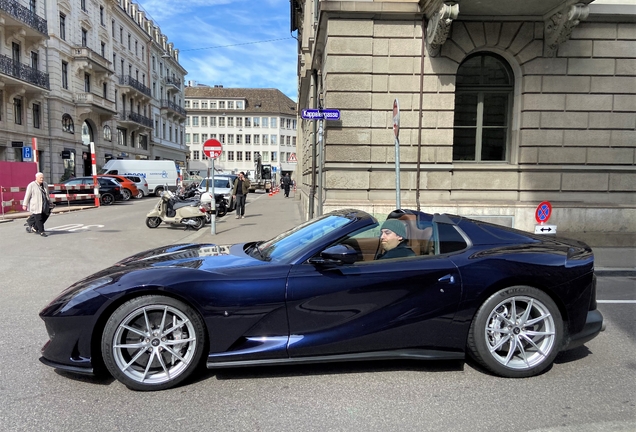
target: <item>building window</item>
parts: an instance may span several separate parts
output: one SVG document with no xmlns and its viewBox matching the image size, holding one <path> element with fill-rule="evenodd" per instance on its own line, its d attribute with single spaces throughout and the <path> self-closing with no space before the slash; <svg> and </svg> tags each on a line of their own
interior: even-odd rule
<svg viewBox="0 0 636 432">
<path fill-rule="evenodd" d="M 236 104 L 236 109 L 241 109 L 242 111 L 243 107 L 243 102 L 241 101 L 237 101 Z"/>
<path fill-rule="evenodd" d="M 208 134 L 201 134 L 201 142 L 205 143 L 208 139 Z"/>
<path fill-rule="evenodd" d="M 245 127 L 251 127 L 251 118 L 249 117 L 245 117 Z"/>
<path fill-rule="evenodd" d="M 123 28 L 121 25 L 119 30 L 120 38 L 120 43 L 123 44 Z"/>
<path fill-rule="evenodd" d="M 198 109 L 199 107 L 199 102 L 197 101 L 193 101 L 192 104 L 192 108 L 194 109 Z"/>
<path fill-rule="evenodd" d="M 84 76 L 84 87 L 85 87 L 84 91 L 88 93 L 90 93 L 90 74 L 85 73 Z"/>
<path fill-rule="evenodd" d="M 198 127 L 199 125 L 199 117 L 197 116 L 193 116 L 192 119 L 192 126 L 194 127 Z"/>
<path fill-rule="evenodd" d="M 196 150 L 194 151 L 193 152 L 193 159 L 195 160 L 199 160 L 199 152 L 200 151 Z"/>
<path fill-rule="evenodd" d="M 219 134 L 219 141 L 223 144 L 225 144 L 225 134 Z"/>
<path fill-rule="evenodd" d="M 202 101 L 201 103 L 201 107 L 202 109 L 206 109 L 208 108 L 208 104 L 207 101 Z"/>
<path fill-rule="evenodd" d="M 228 151 L 228 161 L 234 161 L 234 151 Z"/>
<path fill-rule="evenodd" d="M 30 10 L 32 13 L 36 13 L 36 0 L 30 0 Z"/>
<path fill-rule="evenodd" d="M 234 101 L 228 101 L 227 105 L 228 109 L 234 109 Z"/>
<path fill-rule="evenodd" d="M 286 129 L 291 129 L 291 119 L 286 119 Z"/>
<path fill-rule="evenodd" d="M 115 21 L 113 18 L 111 22 L 112 26 L 111 32 L 112 34 L 113 39 L 115 36 L 115 30 L 116 28 Z"/>
<path fill-rule="evenodd" d="M 289 146 L 291 145 L 291 136 L 287 136 L 286 139 L 286 145 Z"/>
<path fill-rule="evenodd" d="M 245 135 L 245 144 L 251 144 L 251 135 Z M 254 136 L 257 137 L 257 135 Z"/>
<path fill-rule="evenodd" d="M 107 91 L 108 89 L 107 84 L 105 81 L 103 84 L 103 98 L 106 99 L 107 99 Z"/>
<path fill-rule="evenodd" d="M 253 127 L 257 128 L 260 127 L 260 117 L 254 117 L 253 120 Z"/>
<path fill-rule="evenodd" d="M 137 57 L 138 53 L 138 41 L 135 41 L 135 54 Z"/>
<path fill-rule="evenodd" d="M 251 162 L 251 152 L 247 151 L 246 153 L 245 151 L 245 161 L 249 162 L 250 160 Z"/>
<path fill-rule="evenodd" d="M 74 133 L 74 124 L 72 119 L 70 115 L 65 113 L 62 117 L 62 131 L 70 133 Z"/>
<path fill-rule="evenodd" d="M 275 135 L 271 135 L 271 139 L 270 144 L 275 145 L 277 144 L 277 136 Z"/>
<path fill-rule="evenodd" d="M 22 99 L 20 98 L 14 98 L 13 101 L 14 116 L 14 120 L 15 124 L 21 125 L 22 123 Z"/>
<path fill-rule="evenodd" d="M 111 129 L 109 125 L 105 125 L 103 128 L 103 136 L 104 140 L 108 141 L 112 141 L 112 133 Z"/>
<path fill-rule="evenodd" d="M 253 138 L 253 144 L 258 145 L 260 144 L 260 135 L 254 135 Z"/>
<path fill-rule="evenodd" d="M 200 134 L 196 133 L 192 135 L 193 139 L 192 137 L 193 141 L 191 142 L 195 143 L 199 143 L 199 135 Z"/>
<path fill-rule="evenodd" d="M 33 127 L 39 129 L 41 125 L 41 109 L 39 104 L 34 103 L 33 106 L 33 113 L 32 111 L 33 119 Z"/>
<path fill-rule="evenodd" d="M 191 140 L 190 139 L 190 135 L 191 134 L 187 133 L 185 135 L 185 140 L 186 144 L 190 144 Z M 165 129 L 165 124 L 164 127 Z M 165 133 L 165 130 L 164 131 Z"/>
<path fill-rule="evenodd" d="M 237 134 L 236 137 L 236 143 L 238 144 L 242 144 L 243 142 L 243 135 Z"/>
<path fill-rule="evenodd" d="M 100 6 L 100 21 L 102 26 L 106 25 L 105 24 L 104 19 L 104 7 L 102 6 Z"/>
<path fill-rule="evenodd" d="M 106 56 L 106 44 L 103 42 L 101 42 L 101 56 L 105 58 Z"/>
<path fill-rule="evenodd" d="M 218 106 L 219 104 L 219 109 L 225 109 L 225 101 L 219 101 Z"/>
<path fill-rule="evenodd" d="M 88 33 L 86 29 L 82 28 L 81 31 L 81 43 L 82 47 L 87 47 L 87 37 L 88 39 L 87 33 Z"/>
<path fill-rule="evenodd" d="M 64 89 L 68 89 L 68 63 L 63 61 L 62 64 L 61 78 L 62 80 L 62 86 Z"/>
<path fill-rule="evenodd" d="M 263 135 L 262 136 L 262 144 L 265 145 L 269 144 L 269 135 L 265 134 Z"/>
<path fill-rule="evenodd" d="M 228 134 L 228 139 L 227 143 L 233 145 L 234 143 L 234 134 Z"/>
<path fill-rule="evenodd" d="M 237 117 L 236 120 L 236 127 L 241 128 L 242 128 L 243 122 L 243 118 L 241 117 Z"/>
<path fill-rule="evenodd" d="M 228 117 L 227 120 L 227 126 L 230 127 L 234 127 L 234 117 Z"/>
<path fill-rule="evenodd" d="M 506 161 L 508 157 L 509 139 L 510 135 L 509 130 L 514 82 L 513 73 L 506 61 L 498 55 L 486 53 L 480 53 L 468 57 L 458 68 L 456 80 L 454 125 L 453 144 L 453 160 L 479 162 Z"/>
<path fill-rule="evenodd" d="M 216 109 L 217 107 L 217 103 L 213 101 L 211 102 L 210 103 L 210 109 Z"/>
<path fill-rule="evenodd" d="M 125 146 L 127 145 L 126 142 L 127 133 L 126 129 L 117 128 L 117 144 L 121 146 Z"/>
<path fill-rule="evenodd" d="M 201 126 L 203 127 L 207 127 L 208 125 L 208 117 L 206 116 L 202 116 L 201 119 Z"/>
<path fill-rule="evenodd" d="M 271 162 L 277 162 L 277 152 L 273 151 L 272 153 L 271 151 Z"/>
<path fill-rule="evenodd" d="M 216 117 L 210 117 L 210 127 L 216 127 L 217 123 L 216 121 Z"/>
<path fill-rule="evenodd" d="M 267 117 L 263 117 L 261 120 L 262 127 L 264 128 L 268 128 L 268 119 Z"/>
<path fill-rule="evenodd" d="M 60 16 L 59 29 L 60 37 L 62 40 L 66 40 L 65 21 L 66 16 L 64 14 L 60 13 L 59 18 Z"/>
<path fill-rule="evenodd" d="M 219 119 L 218 123 L 219 127 L 225 127 L 225 117 L 219 117 Z"/>
<path fill-rule="evenodd" d="M 80 0 L 81 9 L 84 11 L 87 11 L 86 6 L 86 0 Z"/>
<path fill-rule="evenodd" d="M 262 160 L 264 162 L 269 162 L 269 152 L 265 151 L 264 153 L 263 151 Z"/>
<path fill-rule="evenodd" d="M 277 126 L 277 119 L 276 117 L 272 117 L 270 122 L 271 128 L 276 128 Z"/>
</svg>

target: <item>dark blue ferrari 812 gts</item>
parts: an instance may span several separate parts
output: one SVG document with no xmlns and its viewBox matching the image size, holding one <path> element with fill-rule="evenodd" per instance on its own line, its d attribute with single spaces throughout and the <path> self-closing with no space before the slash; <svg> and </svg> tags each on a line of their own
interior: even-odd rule
<svg viewBox="0 0 636 432">
<path fill-rule="evenodd" d="M 372 216 L 360 210 L 346 209 L 330 213 L 297 226 L 271 240 L 229 245 L 179 244 L 137 254 L 72 285 L 40 312 L 50 339 L 42 349 L 42 362 L 55 368 L 80 373 L 107 372 L 133 390 L 159 390 L 177 386 L 205 362 L 208 368 L 398 359 L 463 359 L 468 354 L 488 372 L 505 377 L 529 377 L 548 370 L 559 352 L 588 342 L 602 330 L 603 318 L 596 308 L 596 283 L 593 252 L 585 243 L 533 234 L 457 216 L 405 210 L 394 210 L 387 219 L 396 219 L 407 256 L 378 259 L 382 251 L 380 223 Z"/>
</svg>

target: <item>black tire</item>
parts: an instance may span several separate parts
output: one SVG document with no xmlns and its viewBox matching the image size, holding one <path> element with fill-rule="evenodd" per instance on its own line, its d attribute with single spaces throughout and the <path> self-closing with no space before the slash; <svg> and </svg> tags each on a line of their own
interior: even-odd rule
<svg viewBox="0 0 636 432">
<path fill-rule="evenodd" d="M 105 206 L 107 206 L 112 205 L 115 201 L 115 199 L 113 195 L 108 193 L 101 195 L 100 200 L 101 204 Z"/>
<path fill-rule="evenodd" d="M 193 226 L 194 229 L 197 230 L 201 229 L 205 224 L 205 217 L 198 217 L 196 218 L 191 218 L 196 222 Z"/>
<path fill-rule="evenodd" d="M 146 223 L 147 227 L 152 228 L 156 228 L 160 225 L 162 221 L 161 218 L 157 217 L 149 217 L 146 219 Z"/>
<path fill-rule="evenodd" d="M 132 194 L 129 189 L 123 188 L 122 189 L 123 200 L 126 201 L 130 200 L 130 199 L 132 196 Z"/>
<path fill-rule="evenodd" d="M 221 206 L 217 211 L 217 217 L 222 217 L 226 215 L 228 211 L 227 207 L 223 206 Z"/>
<path fill-rule="evenodd" d="M 158 197 L 161 196 L 161 195 L 164 190 L 164 188 L 162 187 L 156 187 L 154 190 L 154 195 Z"/>
<path fill-rule="evenodd" d="M 470 327 L 467 344 L 470 355 L 482 366 L 491 372 L 502 377 L 520 378 L 538 375 L 550 367 L 562 347 L 563 331 L 563 321 L 560 311 L 552 299 L 544 292 L 528 286 L 514 286 L 502 290 L 489 297 L 479 309 Z"/>
<path fill-rule="evenodd" d="M 152 391 L 168 389 L 181 383 L 196 370 L 201 361 L 206 344 L 206 333 L 203 320 L 196 311 L 189 306 L 173 298 L 155 295 L 149 295 L 135 298 L 121 305 L 109 318 L 102 334 L 101 349 L 104 364 L 113 377 L 131 389 L 142 391 Z"/>
</svg>

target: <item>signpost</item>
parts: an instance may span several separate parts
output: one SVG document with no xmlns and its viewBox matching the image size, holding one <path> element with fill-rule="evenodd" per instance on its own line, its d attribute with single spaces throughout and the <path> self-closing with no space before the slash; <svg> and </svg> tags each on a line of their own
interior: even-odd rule
<svg viewBox="0 0 636 432">
<path fill-rule="evenodd" d="M 32 157 L 33 157 L 32 148 L 30 147 L 22 147 L 22 157 L 23 161 L 31 161 Z"/>
<path fill-rule="evenodd" d="M 340 120 L 340 111 L 337 109 L 303 109 L 301 113 L 301 118 L 309 120 Z"/>
<path fill-rule="evenodd" d="M 212 197 L 211 208 L 212 211 L 211 216 L 211 234 L 216 234 L 216 200 L 214 190 L 214 160 L 222 154 L 222 143 L 215 139 L 209 139 L 203 143 L 203 152 L 209 159 L 207 178 L 210 180 L 206 183 L 206 193 L 209 189 L 210 182 L 212 184 L 211 197 Z"/>
<path fill-rule="evenodd" d="M 401 208 L 400 185 L 400 164 L 399 141 L 400 111 L 399 106 L 399 102 L 396 97 L 393 104 L 393 128 L 395 139 L 395 161 L 396 183 L 396 208 L 399 209 Z"/>
<path fill-rule="evenodd" d="M 295 164 L 299 161 L 297 161 L 296 153 L 291 153 L 289 157 L 288 158 L 287 163 L 291 163 Z"/>
<path fill-rule="evenodd" d="M 556 234 L 557 230 L 557 225 L 548 225 L 546 224 L 552 214 L 552 208 L 551 203 L 547 201 L 542 201 L 537 207 L 535 211 L 535 219 L 539 225 L 536 224 L 534 234 Z"/>
</svg>

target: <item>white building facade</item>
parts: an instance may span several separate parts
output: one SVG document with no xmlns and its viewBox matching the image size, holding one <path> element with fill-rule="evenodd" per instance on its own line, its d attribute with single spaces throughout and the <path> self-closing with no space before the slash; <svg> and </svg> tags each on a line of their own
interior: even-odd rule
<svg viewBox="0 0 636 432">
<path fill-rule="evenodd" d="M 187 116 L 185 140 L 190 150 L 189 170 L 194 171 L 203 171 L 207 169 L 208 159 L 203 152 L 203 143 L 209 139 L 217 139 L 223 146 L 223 152 L 215 162 L 215 169 L 227 172 L 246 172 L 254 169 L 257 155 L 260 155 L 262 164 L 272 165 L 272 171 L 278 175 L 289 172 L 291 176 L 297 165 L 289 161 L 296 152 L 297 114 L 296 103 L 277 89 L 227 88 L 220 86 L 212 86 L 197 85 L 185 87 Z"/>
<path fill-rule="evenodd" d="M 18 45 L 10 61 L 13 67 L 0 69 L 0 81 L 2 85 L 1 110 L 12 114 L 11 122 L 6 115 L 0 121 L 0 131 L 11 135 L 6 141 L 0 136 L 0 160 L 22 161 L 18 147 L 31 146 L 31 137 L 37 137 L 41 169 L 51 183 L 73 176 L 89 175 L 91 171 L 89 142 L 95 143 L 98 168 L 110 159 L 170 159 L 184 166 L 186 153 L 183 137 L 185 117 L 183 106 L 182 87 L 173 90 L 175 110 L 163 110 L 160 93 L 153 95 L 151 87 L 166 80 L 167 76 L 153 74 L 152 61 L 159 52 L 162 64 L 167 64 L 176 81 L 182 83 L 186 72 L 178 63 L 178 51 L 167 43 L 167 38 L 136 4 L 127 0 L 79 0 L 77 5 L 66 0 L 47 2 L 40 0 L 3 1 L 0 12 L 3 19 L 0 54 L 8 55 L 5 46 Z M 173 126 L 174 134 L 160 139 L 155 137 L 155 124 L 165 124 Z M 14 114 L 14 106 L 22 109 L 22 124 Z M 32 17 L 25 19 L 25 10 L 33 9 Z M 30 69 L 24 64 L 26 56 L 31 61 Z M 14 38 L 23 33 L 22 41 Z"/>
</svg>

